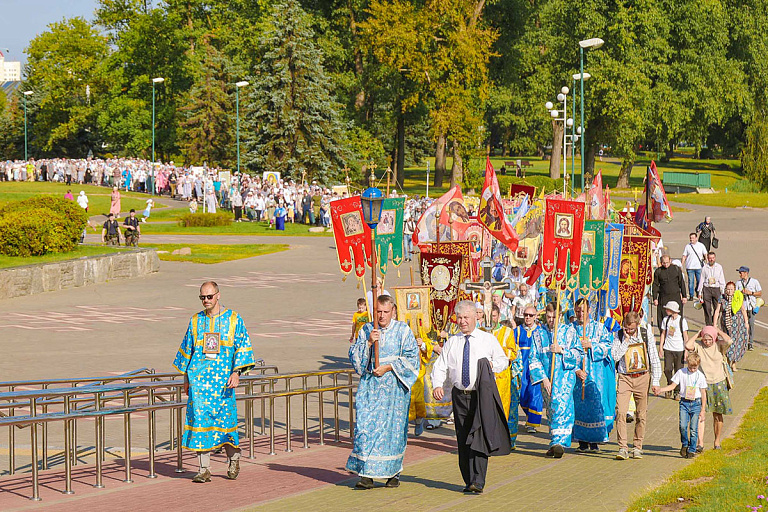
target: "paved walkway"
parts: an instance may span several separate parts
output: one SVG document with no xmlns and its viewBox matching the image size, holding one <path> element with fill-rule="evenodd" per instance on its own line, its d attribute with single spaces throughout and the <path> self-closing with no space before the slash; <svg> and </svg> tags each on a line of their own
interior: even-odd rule
<svg viewBox="0 0 768 512">
<path fill-rule="evenodd" d="M 409 443 L 402 487 L 361 492 L 351 489 L 355 480 L 342 470 L 350 445 L 342 443 L 268 456 L 261 437 L 255 461 L 244 460 L 241 478 L 234 482 L 219 478 L 204 486 L 189 483 L 192 472 L 175 475 L 172 455 L 159 455 L 158 480 L 146 479 L 146 467 L 138 460 L 132 484 L 121 483 L 121 460 L 112 460 L 106 490 L 92 490 L 93 467 L 78 465 L 74 497 L 60 495 L 63 485 L 59 470 L 44 471 L 43 503 L 27 502 L 29 474 L 0 477 L 0 510 L 158 510 L 335 510 L 352 507 L 429 510 L 492 510 L 510 506 L 530 510 L 621 510 L 632 496 L 657 483 L 688 462 L 678 457 L 677 402 L 656 398 L 651 399 L 644 460 L 614 461 L 615 443 L 608 444 L 603 455 L 570 454 L 558 461 L 543 458 L 547 434 L 521 434 L 516 453 L 491 460 L 486 493 L 481 496 L 462 496 L 458 469 L 451 429 L 441 429 Z M 196 288 L 203 279 L 214 278 L 222 285 L 222 302 L 244 314 L 257 354 L 284 371 L 346 367 L 347 331 L 355 299 L 363 294 L 352 278 L 342 283 L 330 238 L 220 237 L 174 237 L 185 241 L 291 243 L 291 251 L 214 265 L 161 262 L 161 272 L 149 277 L 48 294 L 4 300 L 0 327 L 14 343 L 13 356 L 0 359 L 2 380 L 104 374 L 148 366 L 167 371 L 190 315 L 199 308 Z M 735 268 L 744 263 L 754 269 L 753 276 L 768 284 L 760 269 L 768 243 L 766 210 L 731 210 L 685 206 L 697 210 L 678 214 L 672 224 L 659 226 L 674 257 L 681 255 L 688 234 L 706 213 L 712 215 L 722 244 L 717 256 L 730 280 L 737 278 Z M 726 432 L 730 432 L 768 376 L 768 355 L 762 342 L 743 360 L 732 397 L 735 414 L 726 418 Z M 399 278 L 392 271 L 385 287 L 409 283 L 409 270 L 404 267 Z M 686 316 L 700 323 L 702 314 L 686 307 Z M 756 335 L 759 342 L 768 339 L 768 331 L 760 326 Z M 711 446 L 711 422 L 707 430 L 707 446 Z M 193 457 L 187 456 L 185 467 L 194 467 Z M 220 476 L 224 467 L 220 464 L 214 467 Z M 152 237 L 171 242 L 170 237 Z"/>
</svg>

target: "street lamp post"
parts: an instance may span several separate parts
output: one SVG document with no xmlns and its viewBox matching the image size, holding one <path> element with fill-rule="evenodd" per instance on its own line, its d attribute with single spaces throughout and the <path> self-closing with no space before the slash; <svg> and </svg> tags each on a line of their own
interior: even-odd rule
<svg viewBox="0 0 768 512">
<path fill-rule="evenodd" d="M 559 117 L 560 111 L 554 108 L 553 102 L 546 102 L 545 107 L 548 109 L 553 120 L 563 122 L 563 142 L 562 151 L 563 171 L 564 185 L 563 194 L 565 195 L 567 191 L 566 185 L 568 180 L 567 171 L 567 137 L 568 139 L 567 129 L 573 125 L 573 119 L 567 117 L 567 96 L 570 91 L 567 86 L 563 86 L 557 96 L 557 101 L 562 104 L 562 117 Z"/>
<path fill-rule="evenodd" d="M 24 98 L 24 157 L 25 163 L 28 159 L 28 142 L 27 119 L 27 97 L 34 92 L 29 90 L 23 92 Z"/>
<path fill-rule="evenodd" d="M 239 89 L 249 85 L 249 81 L 240 81 L 235 84 L 236 86 L 236 136 L 237 158 L 237 172 L 240 173 L 240 147 L 239 124 Z"/>
<path fill-rule="evenodd" d="M 580 64 L 580 124 L 581 132 L 580 136 L 581 140 L 581 186 L 583 193 L 585 188 L 584 177 L 585 169 L 584 146 L 585 125 L 584 116 L 584 81 L 586 77 L 584 71 L 584 49 L 599 49 L 605 42 L 599 38 L 591 38 L 579 42 Z"/>
<path fill-rule="evenodd" d="M 154 176 L 155 170 L 155 160 L 156 162 L 155 153 L 155 84 L 164 82 L 164 78 L 160 77 L 152 78 L 152 167 L 153 171 L 152 182 L 152 193 L 155 194 L 156 190 L 156 180 Z"/>
</svg>

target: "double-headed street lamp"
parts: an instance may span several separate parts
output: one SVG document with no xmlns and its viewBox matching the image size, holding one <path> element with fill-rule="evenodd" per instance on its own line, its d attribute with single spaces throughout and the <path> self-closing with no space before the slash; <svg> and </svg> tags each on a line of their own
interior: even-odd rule
<svg viewBox="0 0 768 512">
<path fill-rule="evenodd" d="M 240 173 L 240 147 L 239 124 L 239 89 L 249 85 L 249 81 L 240 81 L 235 84 L 236 86 L 236 136 L 237 158 L 237 172 Z"/>
<path fill-rule="evenodd" d="M 581 135 L 581 188 L 583 193 L 585 189 L 584 177 L 585 169 L 584 146 L 584 137 L 583 137 L 585 128 L 584 113 L 584 81 L 586 78 L 584 71 L 584 49 L 597 49 L 604 45 L 604 41 L 599 38 L 590 38 L 579 42 L 580 64 L 580 71 L 579 75 L 580 87 L 580 114 L 581 118 L 580 127 L 582 131 Z"/>
<path fill-rule="evenodd" d="M 24 157 L 25 163 L 28 159 L 28 143 L 27 120 L 27 97 L 33 94 L 33 91 L 29 90 L 23 92 L 24 98 Z"/>
<path fill-rule="evenodd" d="M 156 180 L 154 175 L 155 165 L 155 98 L 155 85 L 159 83 L 164 83 L 164 78 L 162 77 L 152 78 L 152 165 L 153 163 L 152 189 L 153 195 L 156 191 Z"/>
<path fill-rule="evenodd" d="M 563 138 L 562 155 L 563 167 L 564 189 L 563 193 L 566 193 L 565 183 L 567 183 L 567 137 L 568 139 L 567 128 L 573 125 L 573 118 L 567 118 L 567 96 L 570 91 L 567 86 L 563 86 L 560 93 L 557 96 L 557 101 L 562 104 L 562 117 L 560 117 L 560 111 L 554 108 L 553 102 L 546 102 L 545 106 L 550 112 L 551 117 L 556 121 L 563 121 Z"/>
</svg>

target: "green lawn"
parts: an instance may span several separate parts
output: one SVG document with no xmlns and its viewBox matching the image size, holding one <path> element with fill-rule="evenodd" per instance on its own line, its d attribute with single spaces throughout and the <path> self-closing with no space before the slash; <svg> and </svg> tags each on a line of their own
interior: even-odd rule
<svg viewBox="0 0 768 512">
<path fill-rule="evenodd" d="M 757 496 L 768 496 L 768 400 L 768 388 L 762 388 L 753 405 L 745 415 L 739 428 L 734 437 L 723 439 L 722 450 L 707 450 L 692 463 L 671 476 L 659 487 L 638 498 L 628 507 L 628 511 L 661 511 L 682 510 L 703 512 L 744 511 L 762 505 L 761 510 L 768 509 L 768 501 Z"/>
<path fill-rule="evenodd" d="M 142 234 L 153 234 L 162 235 L 169 234 L 180 235 L 251 235 L 274 236 L 332 236 L 331 231 L 320 233 L 310 233 L 308 225 L 286 223 L 285 227 L 285 231 L 277 231 L 265 223 L 245 222 L 233 223 L 228 226 L 208 227 L 181 227 L 175 223 L 149 223 L 142 224 L 141 228 Z"/>
<path fill-rule="evenodd" d="M 80 245 L 73 251 L 66 253 L 61 253 L 49 254 L 41 256 L 26 257 L 13 257 L 0 254 L 0 268 L 4 268 L 43 263 L 47 263 L 81 258 L 83 257 L 108 254 L 119 251 L 120 249 L 114 247 L 93 245 Z"/>
<path fill-rule="evenodd" d="M 288 250 L 290 245 L 284 244 L 243 244 L 223 245 L 201 244 L 140 244 L 144 248 L 153 248 L 159 251 L 168 251 L 157 255 L 163 261 L 179 261 L 210 264 L 253 257 Z M 192 255 L 174 255 L 170 252 L 185 247 L 191 248 Z"/>
<path fill-rule="evenodd" d="M 7 202 L 25 199 L 35 195 L 44 194 L 58 195 L 63 197 L 69 189 L 75 197 L 83 190 L 89 198 L 89 213 L 92 215 L 105 214 L 109 212 L 111 200 L 110 196 L 111 192 L 109 188 L 90 185 L 83 185 L 73 184 L 69 186 L 61 183 L 43 182 L 0 182 L 0 206 Z M 146 201 L 151 195 L 121 191 L 121 208 L 124 213 L 132 208 L 140 212 L 146 208 Z M 165 206 L 155 198 L 155 207 L 161 207 Z"/>
</svg>

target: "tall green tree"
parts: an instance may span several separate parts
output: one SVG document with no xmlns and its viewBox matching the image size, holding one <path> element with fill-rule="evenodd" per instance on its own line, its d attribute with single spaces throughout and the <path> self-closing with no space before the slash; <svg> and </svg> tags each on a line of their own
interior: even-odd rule
<svg viewBox="0 0 768 512">
<path fill-rule="evenodd" d="M 326 183 L 342 175 L 341 170 L 345 165 L 345 129 L 336 102 L 329 92 L 330 82 L 322 67 L 322 55 L 313 42 L 314 36 L 308 17 L 296 0 L 286 0 L 275 4 L 259 44 L 261 60 L 254 70 L 248 108 L 244 125 L 243 139 L 248 150 L 245 159 L 250 169 L 257 171 L 278 171 L 289 177 L 300 178 L 305 171 L 308 178 Z"/>
<path fill-rule="evenodd" d="M 234 86 L 227 71 L 228 63 L 226 59 L 209 40 L 196 52 L 200 61 L 198 73 L 186 104 L 180 108 L 183 118 L 180 124 L 182 135 L 181 149 L 187 164 L 199 165 L 206 162 L 210 165 L 232 167 L 235 144 L 235 124 L 234 119 L 235 105 L 232 96 Z"/>
</svg>

